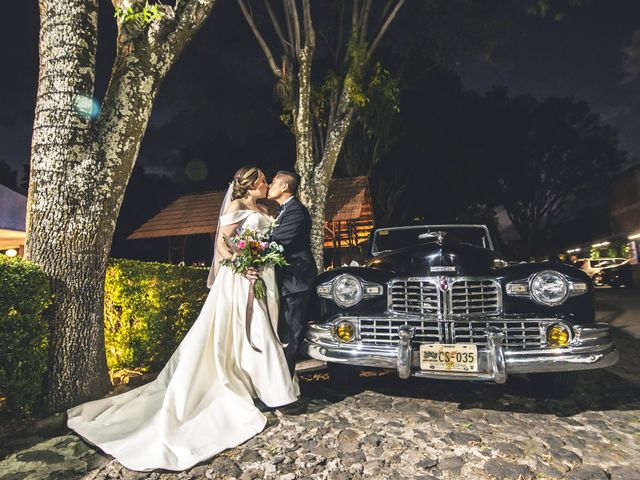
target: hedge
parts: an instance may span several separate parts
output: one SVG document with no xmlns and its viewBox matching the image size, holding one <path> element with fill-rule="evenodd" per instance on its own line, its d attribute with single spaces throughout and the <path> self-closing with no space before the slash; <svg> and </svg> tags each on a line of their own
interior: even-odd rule
<svg viewBox="0 0 640 480">
<path fill-rule="evenodd" d="M 41 268 L 33 263 L 19 257 L 10 258 L 0 254 L 0 392 L 5 395 L 8 408 L 28 412 L 33 408 L 40 396 L 43 376 L 47 366 L 47 324 L 42 314 L 51 301 L 49 284 Z"/>
<path fill-rule="evenodd" d="M 107 358 L 109 368 L 140 368 L 154 370 L 161 368 L 169 358 L 197 317 L 209 291 L 206 286 L 207 268 L 177 266 L 166 264 L 117 259 L 110 261 L 107 270 L 105 286 L 105 334 Z"/>
</svg>

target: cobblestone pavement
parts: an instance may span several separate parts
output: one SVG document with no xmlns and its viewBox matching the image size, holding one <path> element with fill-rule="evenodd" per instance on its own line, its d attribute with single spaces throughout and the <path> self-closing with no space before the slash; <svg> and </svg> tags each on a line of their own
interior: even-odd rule
<svg viewBox="0 0 640 480">
<path fill-rule="evenodd" d="M 60 478 L 69 479 L 193 479 L 197 478 L 342 479 L 378 478 L 399 479 L 518 479 L 627 480 L 640 479 L 640 372 L 637 361 L 640 357 L 640 340 L 623 327 L 615 331 L 621 354 L 619 367 L 582 373 L 575 396 L 567 400 L 550 400 L 537 396 L 525 377 L 511 377 L 505 385 L 480 384 L 412 379 L 403 381 L 386 372 L 368 372 L 351 392 L 335 392 L 323 374 L 308 375 L 302 384 L 305 412 L 295 415 L 286 415 L 278 411 L 268 413 L 269 425 L 263 432 L 246 443 L 186 472 L 177 473 L 163 472 L 142 473 L 129 471 L 110 458 L 97 453 L 74 435 L 68 434 L 47 439 L 22 439 L 26 448 L 16 451 L 0 463 L 0 480 Z M 600 304 L 601 310 L 615 326 L 616 315 Z M 625 318 L 639 321 L 640 301 L 638 297 L 636 315 Z"/>
</svg>

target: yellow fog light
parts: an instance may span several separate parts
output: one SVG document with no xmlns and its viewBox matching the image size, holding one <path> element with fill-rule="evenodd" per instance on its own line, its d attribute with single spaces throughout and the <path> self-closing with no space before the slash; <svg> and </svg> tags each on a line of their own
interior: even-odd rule
<svg viewBox="0 0 640 480">
<path fill-rule="evenodd" d="M 355 330 L 352 324 L 348 322 L 340 322 L 336 327 L 336 335 L 341 341 L 346 342 L 350 342 L 354 339 L 355 335 Z"/>
<path fill-rule="evenodd" d="M 565 346 L 569 344 L 570 338 L 570 332 L 568 327 L 562 324 L 555 324 L 548 327 L 547 332 L 547 341 L 550 345 L 555 346 Z"/>
</svg>

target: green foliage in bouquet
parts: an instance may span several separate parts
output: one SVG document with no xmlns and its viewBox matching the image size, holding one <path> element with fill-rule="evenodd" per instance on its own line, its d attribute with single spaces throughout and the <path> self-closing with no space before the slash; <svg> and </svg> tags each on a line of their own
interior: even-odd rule
<svg viewBox="0 0 640 480">
<path fill-rule="evenodd" d="M 230 237 L 223 237 L 229 248 L 229 252 L 234 255 L 232 257 L 221 261 L 221 264 L 230 268 L 236 273 L 241 274 L 245 273 L 249 268 L 254 268 L 260 270 L 266 267 L 283 266 L 288 265 L 283 254 L 283 247 L 275 242 L 268 242 L 273 227 L 273 223 L 270 228 L 262 230 L 256 230 L 249 228 L 242 228 L 237 230 L 235 234 Z M 254 291 L 256 299 L 262 299 L 266 297 L 266 285 L 262 279 L 258 278 L 254 284 Z"/>
<path fill-rule="evenodd" d="M 0 393 L 6 397 L 7 405 L 10 409 L 27 413 L 31 411 L 38 400 L 41 392 L 43 376 L 47 366 L 47 323 L 43 316 L 43 312 L 51 302 L 50 286 L 41 268 L 35 264 L 19 257 L 9 258 L 0 254 Z"/>
<path fill-rule="evenodd" d="M 139 368 L 157 370 L 165 364 L 197 317 L 209 291 L 206 285 L 208 268 L 178 266 L 167 264 L 118 259 L 110 261 L 107 271 L 105 286 L 105 335 L 107 358 L 109 368 Z"/>
</svg>

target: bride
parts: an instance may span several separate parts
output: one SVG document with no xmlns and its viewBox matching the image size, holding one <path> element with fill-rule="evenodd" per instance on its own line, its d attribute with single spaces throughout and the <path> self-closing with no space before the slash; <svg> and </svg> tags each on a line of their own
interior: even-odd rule
<svg viewBox="0 0 640 480">
<path fill-rule="evenodd" d="M 273 268 L 266 269 L 260 273 L 267 286 L 267 303 L 255 301 L 250 338 L 259 351 L 253 349 L 245 334 L 245 316 L 250 282 L 219 263 L 221 259 L 230 255 L 223 239 L 239 227 L 266 228 L 274 220 L 256 200 L 266 198 L 268 186 L 263 172 L 257 168 L 244 167 L 236 172 L 221 211 L 211 278 L 215 277 L 210 292 L 196 321 L 155 381 L 119 395 L 85 403 L 68 410 L 68 426 L 90 442 L 113 456 L 126 468 L 142 471 L 155 469 L 184 470 L 226 449 L 239 445 L 263 430 L 267 419 L 254 404 L 255 397 L 271 408 L 296 402 L 299 393 L 297 378 L 292 380 L 282 347 L 276 335 L 278 314 L 278 293 Z"/>
</svg>

